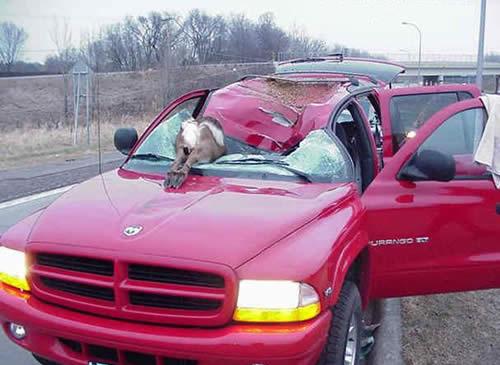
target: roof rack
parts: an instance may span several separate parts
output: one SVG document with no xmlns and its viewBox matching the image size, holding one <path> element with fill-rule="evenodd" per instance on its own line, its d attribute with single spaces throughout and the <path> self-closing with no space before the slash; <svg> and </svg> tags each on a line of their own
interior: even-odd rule
<svg viewBox="0 0 500 365">
<path fill-rule="evenodd" d="M 277 76 L 276 74 L 264 75 L 250 74 L 244 76 L 237 81 L 242 81 L 254 79 L 258 78 L 273 81 L 280 81 L 292 83 L 331 83 L 336 82 L 335 80 L 325 79 L 319 79 L 307 80 L 297 79 L 297 80 L 289 78 Z M 346 77 L 346 81 L 350 81 L 350 79 Z"/>
<path fill-rule="evenodd" d="M 306 57 L 294 59 L 288 61 L 284 61 L 284 63 L 289 63 L 294 64 L 298 63 L 315 62 L 334 61 L 339 62 L 343 62 L 344 60 L 344 55 L 341 53 L 334 53 L 323 56 L 325 57 L 320 56 Z"/>
<path fill-rule="evenodd" d="M 292 63 L 292 64 L 296 63 L 315 62 L 322 62 L 327 60 L 326 58 L 320 57 L 306 57 L 304 58 L 300 58 L 291 60 L 286 62 L 287 63 Z"/>
</svg>

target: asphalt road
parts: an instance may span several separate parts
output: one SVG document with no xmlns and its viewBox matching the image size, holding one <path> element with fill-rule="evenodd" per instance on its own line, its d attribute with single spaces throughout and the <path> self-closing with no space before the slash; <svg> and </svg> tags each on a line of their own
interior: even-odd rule
<svg viewBox="0 0 500 365">
<path fill-rule="evenodd" d="M 86 156 L 82 158 L 50 163 L 39 166 L 26 167 L 4 170 L 0 170 L 0 203 L 6 201 L 33 194 L 84 181 L 99 174 L 97 154 Z M 107 171 L 118 167 L 125 157 L 118 152 L 108 152 L 103 154 L 102 162 L 102 170 Z"/>
</svg>

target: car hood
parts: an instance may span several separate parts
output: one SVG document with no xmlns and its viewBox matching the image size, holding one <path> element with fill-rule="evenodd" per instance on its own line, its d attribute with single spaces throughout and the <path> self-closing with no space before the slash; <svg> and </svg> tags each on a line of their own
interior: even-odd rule
<svg viewBox="0 0 500 365">
<path fill-rule="evenodd" d="M 52 243 L 103 250 L 125 250 L 130 254 L 143 254 L 174 257 L 227 264 L 234 268 L 239 266 L 303 225 L 311 221 L 326 209 L 339 203 L 353 191 L 350 184 L 308 184 L 295 182 L 248 180 L 216 177 L 190 176 L 179 190 L 164 190 L 161 180 L 122 170 L 115 170 L 76 186 L 51 204 L 39 217 L 31 232 L 29 243 Z M 123 231 L 129 226 L 141 226 L 142 230 L 135 236 L 127 237 Z"/>
</svg>

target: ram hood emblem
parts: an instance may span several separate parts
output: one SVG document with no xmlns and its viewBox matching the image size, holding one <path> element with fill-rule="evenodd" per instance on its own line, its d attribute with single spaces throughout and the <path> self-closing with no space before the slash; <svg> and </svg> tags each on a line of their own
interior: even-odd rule
<svg viewBox="0 0 500 365">
<path fill-rule="evenodd" d="M 123 230 L 123 234 L 128 237 L 134 236 L 140 233 L 143 229 L 144 228 L 140 225 L 133 225 L 127 227 Z"/>
</svg>

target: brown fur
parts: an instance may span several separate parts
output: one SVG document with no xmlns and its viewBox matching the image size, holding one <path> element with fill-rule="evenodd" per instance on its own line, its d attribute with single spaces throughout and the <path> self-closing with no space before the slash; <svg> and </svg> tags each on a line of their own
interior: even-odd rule
<svg viewBox="0 0 500 365">
<path fill-rule="evenodd" d="M 199 162 L 212 162 L 226 153 L 226 147 L 218 144 L 213 134 L 211 129 L 202 123 L 209 123 L 219 129 L 223 136 L 223 129 L 221 125 L 216 119 L 209 117 L 204 117 L 195 120 L 199 131 L 199 137 L 193 149 L 190 146 L 185 140 L 183 135 L 184 129 L 182 126 L 176 138 L 176 157 L 169 171 L 166 175 L 164 186 L 168 188 L 179 188 L 186 179 L 192 166 Z"/>
</svg>

